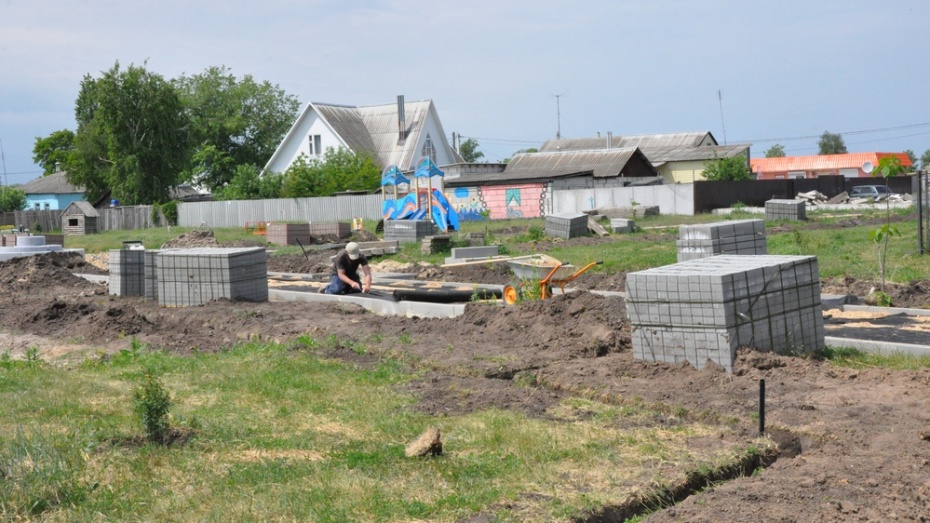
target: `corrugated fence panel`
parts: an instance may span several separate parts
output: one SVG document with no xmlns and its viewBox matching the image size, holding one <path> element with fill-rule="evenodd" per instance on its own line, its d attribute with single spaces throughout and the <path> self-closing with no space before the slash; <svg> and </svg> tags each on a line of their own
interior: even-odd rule
<svg viewBox="0 0 930 523">
<path fill-rule="evenodd" d="M 209 202 L 181 202 L 178 207 L 178 221 L 180 226 L 195 227 L 202 226 L 215 227 L 236 227 L 243 226 L 248 222 L 310 222 L 314 223 L 344 221 L 349 221 L 356 217 L 371 219 L 381 219 L 381 195 L 374 195 L 351 195 L 331 197 Z"/>
<path fill-rule="evenodd" d="M 607 189 L 581 189 L 566 191 L 552 191 L 553 213 L 574 212 L 580 212 L 596 208 L 617 207 L 632 207 L 634 201 L 637 205 L 654 206 L 660 206 L 660 214 L 674 214 L 689 215 L 694 213 L 693 198 L 694 184 L 668 184 L 633 187 L 627 187 Z"/>
</svg>

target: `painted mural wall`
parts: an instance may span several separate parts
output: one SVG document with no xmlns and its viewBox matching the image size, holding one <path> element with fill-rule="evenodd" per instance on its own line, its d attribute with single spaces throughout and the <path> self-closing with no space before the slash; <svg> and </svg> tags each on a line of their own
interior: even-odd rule
<svg viewBox="0 0 930 523">
<path fill-rule="evenodd" d="M 531 218 L 544 216 L 546 211 L 547 185 L 542 183 L 528 184 L 493 186 L 447 188 L 444 193 L 450 204 L 456 211 L 460 220 L 500 219 L 515 218 Z"/>
</svg>

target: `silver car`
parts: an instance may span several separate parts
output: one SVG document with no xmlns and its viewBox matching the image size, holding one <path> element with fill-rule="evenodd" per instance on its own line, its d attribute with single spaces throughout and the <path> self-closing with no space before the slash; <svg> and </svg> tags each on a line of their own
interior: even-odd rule
<svg viewBox="0 0 930 523">
<path fill-rule="evenodd" d="M 886 186 L 878 185 L 866 185 L 864 186 L 858 186 L 851 189 L 849 193 L 849 198 L 871 198 L 877 200 L 884 199 L 896 194 Z"/>
</svg>

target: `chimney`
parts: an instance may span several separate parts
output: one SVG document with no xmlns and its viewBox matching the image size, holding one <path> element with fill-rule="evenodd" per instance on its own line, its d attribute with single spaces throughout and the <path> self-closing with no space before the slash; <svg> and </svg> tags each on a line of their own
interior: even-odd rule
<svg viewBox="0 0 930 523">
<path fill-rule="evenodd" d="M 405 103 L 403 95 L 398 95 L 397 98 L 398 127 L 398 144 L 404 143 L 406 136 L 405 109 Z"/>
<path fill-rule="evenodd" d="M 55 162 L 55 171 L 56 173 L 61 172 L 61 163 L 59 162 Z"/>
<path fill-rule="evenodd" d="M 612 132 L 608 130 L 607 134 L 606 143 L 606 148 L 611 150 L 612 146 Z"/>
</svg>

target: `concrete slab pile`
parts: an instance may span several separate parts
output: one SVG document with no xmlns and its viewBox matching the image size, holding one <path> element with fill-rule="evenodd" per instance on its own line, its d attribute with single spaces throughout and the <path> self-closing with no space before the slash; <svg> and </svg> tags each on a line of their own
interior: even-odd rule
<svg viewBox="0 0 930 523">
<path fill-rule="evenodd" d="M 824 347 L 824 330 L 817 259 L 813 256 L 756 256 L 720 255 L 627 274 L 627 310 L 630 317 L 634 357 L 638 359 L 674 363 L 686 361 L 700 369 L 710 360 L 732 372 L 737 347 L 747 346 L 779 352 L 808 352 Z"/>
<path fill-rule="evenodd" d="M 547 216 L 546 215 L 545 232 L 548 236 L 565 239 L 588 235 L 588 215 L 583 213 L 559 213 Z"/>
<path fill-rule="evenodd" d="M 422 241 L 426 237 L 434 234 L 434 225 L 432 221 L 426 220 L 386 220 L 384 223 L 384 239 L 387 240 L 399 241 L 401 243 L 413 243 Z"/>
<path fill-rule="evenodd" d="M 806 220 L 806 208 L 805 201 L 801 200 L 777 199 L 773 199 L 765 202 L 765 218 L 769 221 L 781 220 L 796 221 Z"/>
<path fill-rule="evenodd" d="M 767 250 L 764 221 L 749 219 L 690 225 L 684 225 L 679 228 L 679 239 L 676 243 L 678 252 L 677 258 L 679 262 L 709 257 L 722 254 L 745 255 L 762 255 L 767 254 Z"/>
<path fill-rule="evenodd" d="M 114 249 L 109 251 L 109 294 L 128 296 L 144 296 L 145 286 L 145 250 Z"/>
<path fill-rule="evenodd" d="M 613 233 L 631 233 L 635 231 L 635 223 L 633 220 L 622 218 L 614 218 L 610 220 L 610 225 Z"/>
<path fill-rule="evenodd" d="M 335 236 L 341 239 L 349 237 L 351 234 L 351 224 L 347 222 L 336 222 L 332 223 L 313 223 L 309 224 L 309 234 L 314 237 L 331 236 Z"/>
<path fill-rule="evenodd" d="M 271 223 L 267 229 L 267 242 L 277 245 L 298 245 L 298 241 L 303 245 L 310 245 L 312 241 L 311 228 L 309 223 Z"/>
<path fill-rule="evenodd" d="M 163 251 L 156 255 L 157 294 L 160 305 L 171 307 L 193 306 L 219 299 L 254 301 L 268 301 L 267 254 L 264 248 L 195 248 Z"/>
</svg>

